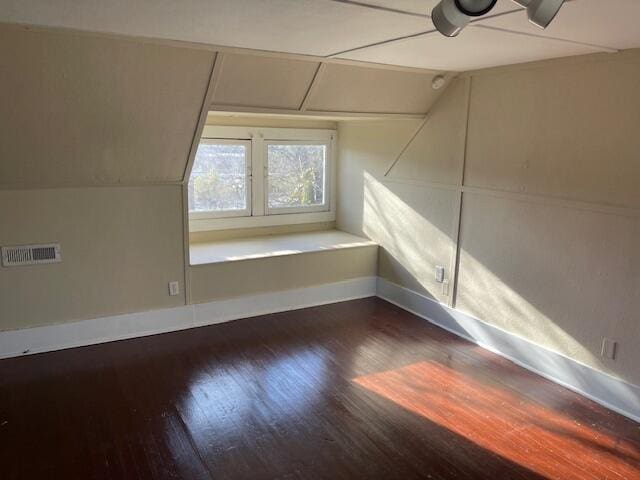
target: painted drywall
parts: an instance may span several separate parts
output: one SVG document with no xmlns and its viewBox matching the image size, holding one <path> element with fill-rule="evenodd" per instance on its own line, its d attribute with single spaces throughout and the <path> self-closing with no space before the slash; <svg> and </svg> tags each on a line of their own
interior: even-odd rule
<svg viewBox="0 0 640 480">
<path fill-rule="evenodd" d="M 432 104 L 440 95 L 442 91 L 431 89 L 433 78 L 437 75 L 445 75 L 447 82 L 451 79 L 445 72 L 421 71 L 404 71 L 370 67 L 336 64 L 325 64 L 323 69 L 318 73 L 314 88 L 309 91 L 306 108 L 311 111 L 387 113 L 420 114 L 427 112 Z"/>
<path fill-rule="evenodd" d="M 117 38 L 60 31 L 47 31 L 18 26 L 0 25 L 0 53 L 3 74 L 0 78 L 0 235 L 0 246 L 59 242 L 62 249 L 62 264 L 0 268 L 0 330 L 16 329 L 184 305 L 185 280 L 181 183 L 215 57 L 215 52 Z M 181 295 L 169 296 L 167 283 L 173 280 L 181 282 Z"/>
<path fill-rule="evenodd" d="M 632 130 L 640 124 L 640 96 L 634 83 L 640 72 L 640 52 L 635 51 L 475 72 L 462 76 L 458 82 L 470 82 L 469 89 L 450 87 L 436 105 L 428 122 L 418 134 L 405 122 L 363 123 L 341 122 L 339 126 L 339 183 L 338 228 L 381 240 L 379 276 L 429 296 L 582 363 L 635 384 L 640 384 L 640 352 L 635 346 L 640 337 L 637 313 L 640 309 L 640 258 L 636 249 L 640 242 L 640 163 L 637 158 L 640 139 Z M 435 265 L 457 265 L 459 271 L 449 267 L 447 276 L 453 283 L 447 296 L 433 279 Z M 599 356 L 603 336 L 619 341 L 616 361 Z M 398 160 L 385 178 L 384 173 Z"/>
<path fill-rule="evenodd" d="M 581 362 L 619 375 L 633 383 L 640 384 L 640 356 L 635 345 L 640 336 L 637 314 L 640 309 L 640 256 L 637 249 L 640 244 L 640 217 L 617 215 L 553 204 L 474 193 L 465 193 L 461 225 L 461 253 L 456 307 L 463 311 Z M 619 340 L 618 359 L 614 362 L 599 357 L 603 337 Z"/>
<path fill-rule="evenodd" d="M 180 48 L 144 42 L 71 33 L 33 30 L 24 27 L 0 25 L 0 57 L 2 61 L 0 100 L 0 187 L 33 187 L 135 184 L 181 181 L 216 53 L 199 49 Z"/>
<path fill-rule="evenodd" d="M 458 79 L 453 82 L 446 93 L 440 98 L 425 121 L 417 120 L 362 122 L 339 122 L 339 145 L 337 224 L 339 229 L 367 236 L 380 244 L 379 273 L 383 277 L 448 304 L 452 294 L 435 281 L 434 270 L 436 265 L 445 266 L 449 280 L 454 261 L 459 195 L 457 189 L 464 153 L 464 133 L 468 88 L 468 79 Z"/>
<path fill-rule="evenodd" d="M 216 300 L 299 288 L 336 282 L 363 277 L 371 277 L 376 275 L 377 265 L 377 245 L 307 253 L 195 266 L 189 267 L 189 272 L 191 283 L 191 302 L 202 303 Z"/>
<path fill-rule="evenodd" d="M 98 187 L 66 189 L 0 190 L 0 245 L 8 245 L 59 242 L 62 249 L 62 262 L 57 264 L 0 268 L 0 331 L 184 305 L 185 295 L 169 296 L 168 281 L 176 280 L 184 286 L 183 234 L 180 186 L 145 186 L 141 187 Z"/>
<path fill-rule="evenodd" d="M 226 105 L 265 108 L 280 108 L 296 110 L 301 106 L 310 85 L 319 66 L 319 62 L 305 61 L 305 60 L 241 54 L 224 54 L 221 59 L 222 63 L 219 69 L 219 76 L 211 104 L 221 107 Z"/>
<path fill-rule="evenodd" d="M 427 182 L 431 184 L 459 185 L 464 156 L 466 121 L 466 113 L 468 106 L 468 92 L 471 82 L 467 79 L 457 79 L 449 87 L 446 94 L 435 103 L 420 128 L 402 152 L 396 159 L 387 173 L 387 177 L 391 179 Z"/>
<path fill-rule="evenodd" d="M 363 215 L 365 202 L 365 174 L 369 174 L 374 178 L 380 179 L 393 161 L 422 124 L 421 120 L 385 120 L 363 122 L 359 121 L 339 122 L 338 129 L 337 213 L 337 225 L 339 229 L 358 235 L 364 235 Z"/>
<path fill-rule="evenodd" d="M 487 71 L 474 76 L 470 103 L 465 185 L 514 192 L 520 192 L 613 205 L 640 207 L 640 197 L 638 193 L 640 137 L 637 130 L 640 123 L 640 90 L 637 83 L 640 78 L 640 51 L 620 55 L 556 63 L 544 68 Z"/>
<path fill-rule="evenodd" d="M 320 63 L 317 58 L 281 57 L 274 55 L 223 52 L 219 58 L 211 109 L 216 111 L 283 112 L 330 112 L 380 114 L 424 114 L 443 91 L 430 88 L 435 75 L 443 75 L 447 84 L 452 77 L 446 72 L 373 66 L 339 64 L 329 61 Z"/>
</svg>

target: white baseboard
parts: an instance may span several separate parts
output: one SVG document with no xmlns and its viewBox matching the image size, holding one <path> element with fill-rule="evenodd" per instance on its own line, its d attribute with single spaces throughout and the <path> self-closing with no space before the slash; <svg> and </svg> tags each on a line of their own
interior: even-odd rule
<svg viewBox="0 0 640 480">
<path fill-rule="evenodd" d="M 187 305 L 174 308 L 113 316 L 46 326 L 0 332 L 0 358 L 5 358 L 70 348 L 157 334 L 220 323 L 237 319 L 372 296 L 376 295 L 376 277 L 364 277 L 333 283 L 284 291 L 253 295 L 201 304 Z"/>
<path fill-rule="evenodd" d="M 503 330 L 431 299 L 423 295 L 378 277 L 378 296 L 447 330 L 493 352 L 500 355 L 525 368 L 588 398 L 608 408 L 640 423 L 640 387 L 626 382 L 604 373 Z"/>
<path fill-rule="evenodd" d="M 98 318 L 40 327 L 0 332 L 0 358 L 6 358 L 108 342 L 169 332 L 225 322 L 237 319 L 368 297 L 376 295 L 447 330 L 506 358 L 523 367 L 572 390 L 640 423 L 640 388 L 575 361 L 454 309 L 448 307 L 413 291 L 376 277 L 365 277 L 328 284 L 297 289 L 241 297 L 167 309 Z"/>
</svg>

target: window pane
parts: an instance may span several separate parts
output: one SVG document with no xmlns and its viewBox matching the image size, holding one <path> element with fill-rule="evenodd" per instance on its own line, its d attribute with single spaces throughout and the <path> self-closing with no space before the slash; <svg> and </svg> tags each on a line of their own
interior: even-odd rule
<svg viewBox="0 0 640 480">
<path fill-rule="evenodd" d="M 269 144 L 267 150 L 268 172 L 268 208 L 283 208 L 320 206 L 325 204 L 325 177 L 326 145 L 279 145 Z"/>
<path fill-rule="evenodd" d="M 194 212 L 205 211 L 219 212 L 224 211 L 243 210 L 247 209 L 247 183 L 246 179 L 247 161 L 247 154 L 245 145 L 221 144 L 209 144 L 201 143 L 198 148 L 189 183 L 189 209 Z"/>
</svg>

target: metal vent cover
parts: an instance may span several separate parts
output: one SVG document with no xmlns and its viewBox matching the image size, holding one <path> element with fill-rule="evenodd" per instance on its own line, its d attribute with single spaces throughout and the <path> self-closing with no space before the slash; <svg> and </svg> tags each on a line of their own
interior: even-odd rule
<svg viewBox="0 0 640 480">
<path fill-rule="evenodd" d="M 60 245 L 55 242 L 50 244 L 26 245 L 1 247 L 2 265 L 4 267 L 27 265 L 58 263 L 62 261 Z"/>
</svg>

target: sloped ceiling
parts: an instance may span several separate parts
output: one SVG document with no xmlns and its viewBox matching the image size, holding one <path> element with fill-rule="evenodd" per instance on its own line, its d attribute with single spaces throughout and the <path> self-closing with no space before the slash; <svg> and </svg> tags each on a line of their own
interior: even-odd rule
<svg viewBox="0 0 640 480">
<path fill-rule="evenodd" d="M 212 104 L 224 109 L 237 106 L 245 107 L 278 108 L 294 110 L 299 108 L 302 104 L 319 66 L 319 62 L 253 55 L 235 55 L 225 54 L 220 57 L 218 73 Z"/>
<path fill-rule="evenodd" d="M 126 184 L 181 181 L 208 84 L 215 53 L 124 40 L 31 31 L 21 28 L 0 26 L 0 56 L 2 63 L 0 98 L 0 187 L 53 185 Z"/>
<path fill-rule="evenodd" d="M 425 114 L 433 102 L 444 89 L 434 90 L 431 83 L 437 72 L 397 71 L 327 63 L 316 79 L 316 86 L 310 94 L 306 107 L 307 111 L 365 112 L 369 113 L 416 114 Z"/>
<path fill-rule="evenodd" d="M 436 32 L 429 15 L 437 0 L 184 0 L 55 0 L 0 0 L 0 21 L 193 42 L 214 45 L 303 54 L 413 67 L 461 71 L 559 57 L 640 47 L 640 30 L 636 27 L 640 14 L 640 0 L 568 0 L 551 26 L 544 31 L 530 25 L 523 10 L 510 0 L 498 0 L 498 6 L 488 15 L 477 19 L 455 39 L 445 39 Z"/>
<path fill-rule="evenodd" d="M 435 91 L 430 86 L 435 75 L 444 74 L 448 83 L 455 77 L 447 71 L 574 54 L 608 51 L 640 45 L 640 29 L 634 29 L 633 18 L 640 16 L 640 2 L 633 0 L 574 0 L 566 4 L 551 30 L 531 32 L 522 11 L 507 0 L 501 0 L 492 18 L 483 18 L 452 40 L 433 33 L 428 14 L 435 0 L 377 0 L 353 2 L 328 0 L 233 0 L 187 0 L 183 2 L 152 0 L 75 1 L 0 0 L 0 20 L 141 36 L 255 47 L 265 50 L 311 53 L 318 56 L 290 55 L 142 39 L 0 24 L 0 57 L 2 61 L 0 99 L 0 187 L 168 183 L 181 182 L 204 107 L 219 111 L 321 115 L 424 115 L 446 88 Z M 399 65 L 436 66 L 437 70 L 362 64 L 344 58 Z M 400 168 L 407 168 L 412 160 L 405 160 Z M 211 86 L 209 80 L 215 63 L 216 67 Z"/>
<path fill-rule="evenodd" d="M 471 78 L 458 78 L 434 105 L 425 121 L 413 137 L 390 166 L 385 176 L 391 179 L 410 181 L 420 181 L 437 184 L 450 185 L 456 185 L 460 177 L 465 151 L 465 138 L 468 100 Z"/>
<path fill-rule="evenodd" d="M 393 69 L 319 62 L 312 57 L 308 59 L 295 59 L 245 54 L 220 53 L 211 108 L 217 111 L 269 111 L 273 113 L 295 113 L 333 115 L 387 114 L 410 115 L 424 115 L 445 87 L 438 90 L 431 88 L 434 76 L 443 75 L 447 83 L 452 77 L 446 73 L 422 70 Z"/>
<path fill-rule="evenodd" d="M 0 57 L 2 61 L 0 100 L 0 188 L 53 187 L 95 185 L 132 185 L 182 182 L 194 141 L 207 110 L 291 113 L 311 115 L 374 114 L 423 116 L 445 88 L 436 91 L 430 87 L 436 71 L 378 68 L 318 62 L 314 57 L 284 57 L 254 53 L 219 53 L 210 49 L 170 45 L 165 43 L 75 32 L 47 30 L 0 24 Z M 445 74 L 447 83 L 453 77 Z"/>
<path fill-rule="evenodd" d="M 605 52 L 603 48 L 580 44 L 560 42 L 544 37 L 506 34 L 500 31 L 476 26 L 465 29 L 458 37 L 448 38 L 436 33 L 423 35 L 369 48 L 345 53 L 341 58 L 372 61 L 391 64 L 410 64 L 420 67 L 425 67 L 456 71 L 480 69 L 485 67 L 534 61 L 567 56 Z M 417 55 L 416 52 L 430 52 L 429 55 Z"/>
</svg>

